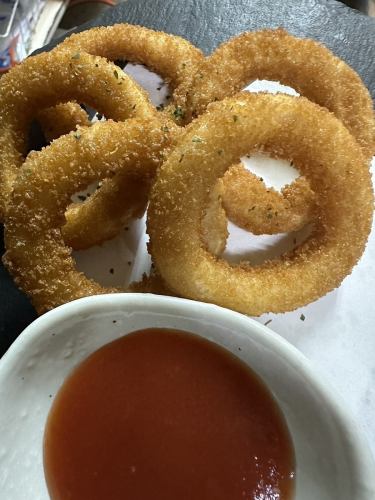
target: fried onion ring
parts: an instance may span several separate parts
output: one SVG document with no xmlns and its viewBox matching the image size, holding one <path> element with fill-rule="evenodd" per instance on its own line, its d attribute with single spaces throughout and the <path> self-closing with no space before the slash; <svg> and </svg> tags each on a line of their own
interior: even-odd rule
<svg viewBox="0 0 375 500">
<path fill-rule="evenodd" d="M 0 108 L 2 112 L 0 118 L 0 150 L 2 157 L 2 167 L 0 171 L 0 215 L 4 216 L 9 198 L 20 167 L 23 163 L 27 148 L 27 131 L 32 119 L 40 109 L 74 98 L 91 106 L 113 119 L 122 120 L 135 116 L 143 118 L 156 117 L 157 113 L 143 90 L 116 66 L 102 58 L 84 53 L 60 50 L 31 57 L 3 77 L 0 84 Z M 89 227 L 92 222 L 85 220 L 84 215 L 92 212 L 83 209 L 84 204 L 66 216 L 70 224 L 78 220 L 81 227 Z M 67 239 L 75 237 L 73 230 L 66 227 Z M 101 228 L 96 226 L 97 241 L 102 241 Z M 95 199 L 99 200 L 105 196 L 106 190 L 102 191 Z M 81 139 L 78 132 L 75 140 Z M 84 247 L 85 237 L 80 247 Z M 90 200 L 91 206 L 96 202 Z M 125 214 L 128 207 L 124 206 Z M 98 156 L 102 153 L 97 151 Z"/>
<path fill-rule="evenodd" d="M 90 126 L 91 123 L 86 112 L 78 104 L 71 102 L 69 103 L 63 103 L 56 106 L 41 110 L 36 117 L 44 133 L 45 139 L 49 142 L 76 129 L 77 126 Z"/>
<path fill-rule="evenodd" d="M 333 112 L 346 126 L 360 144 L 366 157 L 370 159 L 374 153 L 375 141 L 375 126 L 372 102 L 368 91 L 355 71 L 318 42 L 311 40 L 297 38 L 280 29 L 243 33 L 222 44 L 208 57 L 202 62 L 194 79 L 186 100 L 185 121 L 202 113 L 210 102 L 217 101 L 234 94 L 256 79 L 276 80 L 295 89 L 302 95 Z M 309 213 L 313 212 L 312 194 L 311 190 L 304 181 L 299 180 L 293 183 L 284 190 L 280 197 L 272 190 L 267 191 L 261 184 L 243 170 L 236 169 L 233 175 L 226 175 L 223 198 L 226 211 L 232 221 L 255 234 L 285 232 L 297 229 L 309 220 Z M 258 195 L 256 204 L 249 205 L 247 201 L 255 190 Z M 269 219 L 270 212 L 279 214 Z M 254 205 L 258 207 L 254 213 L 251 209 Z M 249 213 L 244 211 L 250 207 Z M 293 199 L 296 194 L 298 200 Z"/>
<path fill-rule="evenodd" d="M 186 91 L 191 85 L 192 79 L 199 65 L 204 59 L 203 53 L 196 47 L 182 37 L 152 30 L 148 28 L 123 23 L 111 26 L 94 28 L 72 35 L 65 40 L 53 50 L 67 49 L 79 51 L 83 51 L 106 58 L 111 61 L 122 60 L 133 63 L 143 64 L 147 67 L 161 76 L 169 85 L 171 92 L 171 104 L 167 108 L 166 112 L 176 123 L 181 124 L 183 119 L 182 109 L 185 104 Z"/>
<path fill-rule="evenodd" d="M 329 112 L 304 98 L 295 98 L 280 94 L 276 95 L 242 93 L 211 105 L 207 113 L 196 120 L 160 169 L 151 193 L 147 227 L 150 238 L 149 248 L 157 272 L 172 291 L 187 298 L 214 303 L 246 314 L 257 315 L 267 312 L 286 312 L 313 301 L 337 287 L 350 272 L 362 254 L 371 228 L 373 208 L 373 195 L 370 173 L 361 148 L 342 123 Z M 293 162 L 307 179 L 316 196 L 317 213 L 311 235 L 292 252 L 258 266 L 252 266 L 248 263 L 233 266 L 209 253 L 202 241 L 200 225 L 209 193 L 217 181 L 238 158 L 261 149 L 276 156 Z M 239 118 L 233 122 L 233 113 Z"/>
<path fill-rule="evenodd" d="M 278 81 L 295 89 L 298 93 L 334 113 L 344 124 L 360 144 L 366 157 L 370 158 L 374 154 L 375 142 L 375 125 L 372 101 L 368 91 L 356 72 L 324 46 L 314 40 L 296 38 L 282 29 L 247 32 L 233 38 L 219 46 L 213 53 L 202 62 L 193 82 L 192 88 L 188 96 L 186 114 L 187 118 L 201 114 L 210 102 L 228 97 L 241 90 L 255 79 Z"/>
<path fill-rule="evenodd" d="M 221 194 L 222 205 L 228 218 L 240 227 L 258 235 L 297 231 L 313 220 L 315 195 L 311 189 L 308 182 L 304 177 L 300 177 L 291 184 L 286 186 L 279 192 L 272 188 L 267 188 L 262 179 L 245 169 L 242 164 L 231 167 L 219 181 L 217 189 Z"/>
<path fill-rule="evenodd" d="M 130 172 L 143 175 L 153 174 L 159 161 L 159 156 L 168 141 L 165 132 L 161 131 L 159 119 L 134 119 L 118 123 L 110 121 L 95 124 L 91 127 L 78 129 L 81 136 L 78 142 L 74 132 L 61 137 L 39 152 L 31 154 L 20 169 L 9 204 L 5 226 L 5 242 L 6 252 L 2 260 L 14 278 L 17 285 L 29 295 L 39 314 L 66 302 L 89 295 L 119 291 L 112 288 L 104 288 L 77 270 L 69 247 L 64 243 L 61 228 L 65 221 L 65 211 L 71 197 L 78 189 L 82 189 L 92 182 L 106 177 L 117 172 Z"/>
</svg>

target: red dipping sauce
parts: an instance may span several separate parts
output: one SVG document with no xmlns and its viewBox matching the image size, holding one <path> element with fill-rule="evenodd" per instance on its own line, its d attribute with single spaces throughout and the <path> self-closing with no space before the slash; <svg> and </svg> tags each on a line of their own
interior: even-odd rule
<svg viewBox="0 0 375 500">
<path fill-rule="evenodd" d="M 191 333 L 161 329 L 149 329 L 127 335 L 105 346 L 92 354 L 71 373 L 58 393 L 50 411 L 45 431 L 44 452 L 45 476 L 52 500 L 237 500 L 280 500 L 293 498 L 295 469 L 293 445 L 283 415 L 266 387 L 246 365 L 226 350 Z"/>
</svg>

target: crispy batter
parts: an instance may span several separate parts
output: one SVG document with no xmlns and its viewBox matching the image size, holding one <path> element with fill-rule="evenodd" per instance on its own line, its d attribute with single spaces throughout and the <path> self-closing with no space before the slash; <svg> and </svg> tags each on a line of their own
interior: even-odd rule
<svg viewBox="0 0 375 500">
<path fill-rule="evenodd" d="M 272 188 L 266 188 L 263 180 L 244 168 L 242 163 L 230 168 L 218 182 L 221 186 L 223 207 L 229 219 L 240 227 L 256 234 L 273 234 L 283 232 L 297 231 L 313 220 L 315 195 L 311 189 L 308 182 L 304 177 L 300 177 L 291 184 L 284 187 L 280 193 Z"/>
<path fill-rule="evenodd" d="M 316 41 L 297 38 L 280 29 L 244 33 L 225 42 L 200 64 L 187 95 L 184 111 L 184 121 L 188 121 L 204 112 L 209 103 L 232 95 L 241 90 L 252 81 L 258 79 L 274 80 L 292 87 L 302 95 L 333 112 L 346 126 L 360 144 L 367 159 L 371 159 L 375 148 L 375 125 L 372 101 L 368 91 L 355 71 L 343 61 L 335 56 L 325 47 Z M 230 218 L 240 226 L 257 234 L 292 231 L 309 218 L 312 194 L 311 190 L 305 182 L 292 183 L 283 194 L 284 200 L 271 190 L 267 191 L 259 183 L 255 184 L 255 178 L 244 174 L 239 176 L 238 169 L 234 175 L 227 175 L 224 182 L 229 184 L 225 187 L 223 196 L 225 208 Z M 255 190 L 264 202 L 259 210 L 246 214 L 245 209 L 249 206 L 246 193 L 251 193 Z M 290 218 L 280 214 L 280 206 L 288 208 Z M 278 212 L 277 218 L 269 219 L 268 206 L 273 213 Z M 294 192 L 299 200 L 294 204 Z M 243 207 L 237 200 L 245 201 Z M 307 210 L 303 210 L 304 198 Z M 235 182 L 236 189 L 230 182 Z"/>
<path fill-rule="evenodd" d="M 104 181 L 98 190 L 81 204 L 74 203 L 70 205 L 66 213 L 66 223 L 61 230 L 66 244 L 75 249 L 84 249 L 112 238 L 132 219 L 142 217 L 147 206 L 151 185 L 155 175 L 157 167 L 161 164 L 172 146 L 183 131 L 172 122 L 160 115 L 159 120 L 159 126 L 164 138 L 160 151 L 154 150 L 151 166 L 135 175 L 126 171 L 120 172 L 113 177 Z"/>
<path fill-rule="evenodd" d="M 90 126 L 91 124 L 87 114 L 82 107 L 72 102 L 70 103 L 65 103 L 39 111 L 37 115 L 37 119 L 44 133 L 45 139 L 49 142 L 63 135 L 67 134 L 76 128 L 76 126 Z"/>
<path fill-rule="evenodd" d="M 69 301 L 88 295 L 117 291 L 103 287 L 76 270 L 74 259 L 71 255 L 71 249 L 64 243 L 61 228 L 65 221 L 65 211 L 72 195 L 92 182 L 116 173 L 126 171 L 135 175 L 143 173 L 147 176 L 150 172 L 154 172 L 158 156 L 168 140 L 165 133 L 161 129 L 159 120 L 145 118 L 141 120 L 135 119 L 117 123 L 111 121 L 95 124 L 89 128 L 79 128 L 80 139 L 76 140 L 76 132 L 61 137 L 39 152 L 29 155 L 22 167 L 15 183 L 7 214 L 5 228 L 5 240 L 6 252 L 2 260 L 14 278 L 17 285 L 29 295 L 37 311 L 41 313 Z"/>
<path fill-rule="evenodd" d="M 292 87 L 303 96 L 334 113 L 337 118 L 341 120 L 360 144 L 366 157 L 371 158 L 374 153 L 375 143 L 375 127 L 372 101 L 368 91 L 355 71 L 321 44 L 313 40 L 296 38 L 282 29 L 242 33 L 219 46 L 213 53 L 202 62 L 193 82 L 187 101 L 186 118 L 197 116 L 203 112 L 209 103 L 235 94 L 255 79 L 265 79 L 279 82 Z"/>
<path fill-rule="evenodd" d="M 27 144 L 27 132 L 31 121 L 40 109 L 74 98 L 95 108 L 113 119 L 122 120 L 135 116 L 144 118 L 156 117 L 157 113 L 143 90 L 116 66 L 102 58 L 69 50 L 50 53 L 45 53 L 29 58 L 2 78 L 0 85 L 0 151 L 2 158 L 2 165 L 0 171 L 0 213 L 4 216 L 9 198 L 19 169 L 23 162 Z M 82 228 L 93 228 L 94 221 L 84 219 L 96 210 L 83 209 L 83 204 L 67 215 L 68 222 L 73 225 L 73 229 L 66 228 L 66 233 L 71 240 L 77 242 L 78 235 L 73 233 L 75 227 L 80 227 L 80 248 L 85 247 L 86 235 Z M 100 242 L 109 235 L 106 226 L 95 226 L 96 241 Z M 91 207 L 97 202 L 99 211 L 106 202 L 101 198 L 106 196 L 107 191 L 103 189 L 90 203 Z M 118 218 L 123 223 L 123 215 L 129 212 L 125 204 L 123 213 L 119 213 Z M 80 139 L 78 131 L 75 136 L 77 141 Z M 120 184 L 124 186 L 123 179 Z M 114 178 L 111 183 L 116 183 Z"/>
<path fill-rule="evenodd" d="M 150 249 L 156 269 L 168 287 L 181 296 L 213 303 L 252 315 L 259 315 L 265 312 L 280 312 L 292 310 L 315 300 L 337 287 L 350 272 L 362 254 L 371 228 L 373 208 L 373 196 L 371 179 L 367 163 L 358 144 L 342 123 L 329 112 L 304 98 L 295 98 L 281 94 L 277 95 L 242 93 L 211 105 L 207 113 L 196 120 L 160 169 L 151 193 L 147 227 L 150 237 Z M 246 263 L 234 266 L 210 254 L 202 241 L 200 225 L 208 193 L 215 183 L 236 160 L 259 149 L 293 162 L 309 182 L 316 196 L 316 215 L 312 234 L 292 252 L 256 267 Z"/>
<path fill-rule="evenodd" d="M 124 24 L 95 28 L 72 35 L 66 39 L 53 50 L 58 50 L 66 48 L 77 50 L 104 57 L 111 61 L 124 60 L 133 63 L 143 64 L 158 74 L 169 84 L 171 91 L 171 104 L 166 107 L 165 113 L 178 124 L 182 123 L 182 115 L 176 111 L 176 107 L 181 108 L 185 106 L 186 92 L 191 85 L 192 79 L 199 65 L 204 59 L 203 53 L 189 42 L 181 37 L 139 26 Z"/>
</svg>

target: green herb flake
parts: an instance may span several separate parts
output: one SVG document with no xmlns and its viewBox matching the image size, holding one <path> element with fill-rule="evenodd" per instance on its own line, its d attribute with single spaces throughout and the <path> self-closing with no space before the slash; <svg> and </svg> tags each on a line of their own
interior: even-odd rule
<svg viewBox="0 0 375 500">
<path fill-rule="evenodd" d="M 181 163 L 184 157 L 184 155 L 183 153 L 180 157 L 179 162 L 180 163 Z"/>
<path fill-rule="evenodd" d="M 135 104 L 132 106 L 132 110 L 135 110 L 136 108 L 136 104 Z"/>
<path fill-rule="evenodd" d="M 180 120 L 184 118 L 185 114 L 184 110 L 179 106 L 178 105 L 172 113 L 176 120 Z"/>
<path fill-rule="evenodd" d="M 80 140 L 81 136 L 80 132 L 78 131 L 77 130 L 74 134 L 74 136 L 76 140 Z"/>
<path fill-rule="evenodd" d="M 71 59 L 76 60 L 80 59 L 80 53 L 78 52 L 72 56 Z"/>
<path fill-rule="evenodd" d="M 202 138 L 198 137 L 199 136 L 195 136 L 192 138 L 192 142 L 197 143 L 199 143 L 203 142 Z"/>
<path fill-rule="evenodd" d="M 168 126 L 164 126 L 160 129 L 164 132 L 167 133 L 169 132 L 169 130 Z"/>
<path fill-rule="evenodd" d="M 268 320 L 263 324 L 266 326 L 272 322 L 272 319 L 270 319 Z"/>
<path fill-rule="evenodd" d="M 302 314 L 301 313 L 300 318 L 301 321 L 305 321 L 305 319 L 306 319 L 304 314 Z"/>
<path fill-rule="evenodd" d="M 118 71 L 116 70 L 114 70 L 114 75 L 117 80 L 119 78 Z"/>
</svg>

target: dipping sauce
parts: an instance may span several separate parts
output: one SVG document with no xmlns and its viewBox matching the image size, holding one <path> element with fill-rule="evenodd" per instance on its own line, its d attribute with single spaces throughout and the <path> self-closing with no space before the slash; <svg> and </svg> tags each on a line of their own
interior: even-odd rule
<svg viewBox="0 0 375 500">
<path fill-rule="evenodd" d="M 104 346 L 81 363 L 65 381 L 52 406 L 45 431 L 44 456 L 45 476 L 52 500 L 237 500 L 277 500 L 293 498 L 295 466 L 294 450 L 283 415 L 265 385 L 244 363 L 226 350 L 198 336 L 185 332 L 162 329 L 149 329 L 132 333 Z"/>
</svg>

